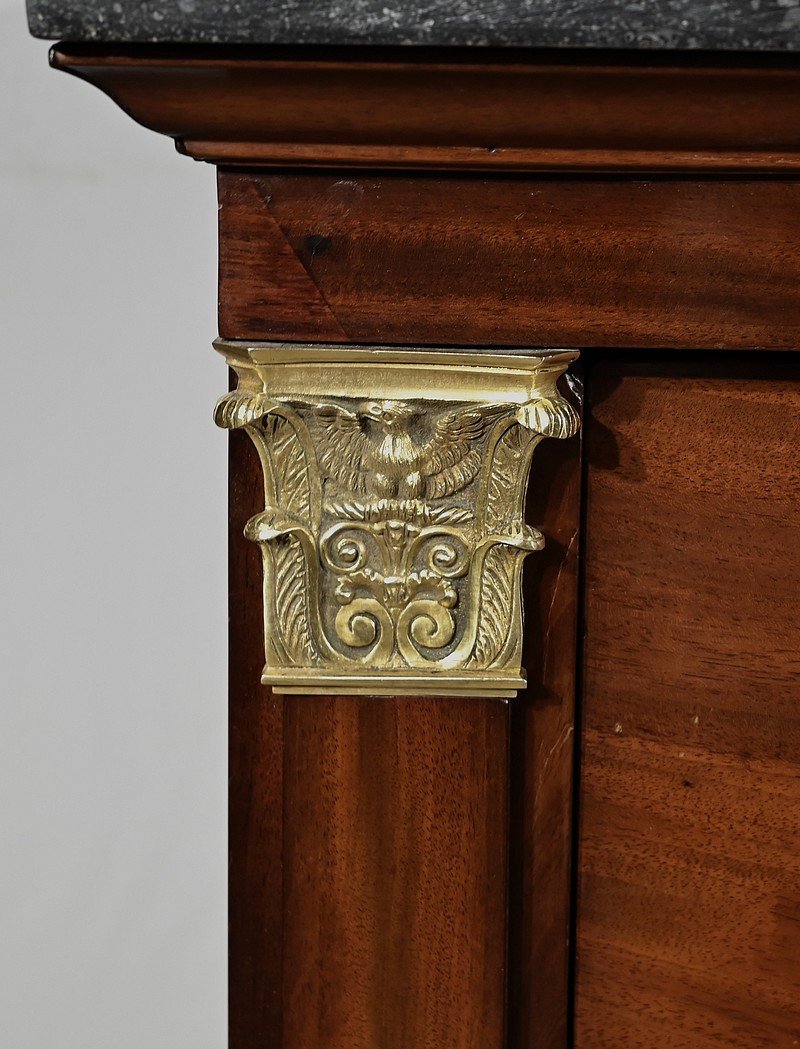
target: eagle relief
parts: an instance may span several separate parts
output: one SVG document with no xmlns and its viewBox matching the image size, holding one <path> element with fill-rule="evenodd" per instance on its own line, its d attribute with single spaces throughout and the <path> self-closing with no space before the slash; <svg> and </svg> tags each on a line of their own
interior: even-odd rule
<svg viewBox="0 0 800 1049">
<path fill-rule="evenodd" d="M 524 556 L 543 547 L 543 534 L 522 519 L 532 449 L 545 436 L 568 437 L 577 430 L 577 412 L 556 390 L 555 380 L 572 356 L 561 353 L 557 370 L 543 368 L 541 394 L 521 400 L 499 382 L 483 382 L 491 396 L 452 400 L 455 362 L 447 368 L 447 351 L 440 351 L 443 366 L 397 389 L 398 377 L 382 382 L 381 367 L 354 361 L 348 377 L 345 348 L 333 348 L 329 383 L 322 363 L 310 385 L 337 391 L 329 396 L 302 392 L 301 376 L 276 376 L 280 363 L 256 369 L 236 358 L 231 361 L 241 377 L 239 388 L 219 401 L 216 421 L 229 428 L 245 428 L 259 451 L 265 478 L 265 510 L 249 521 L 245 532 L 263 551 L 266 636 L 265 681 L 282 691 L 511 695 L 525 683 L 521 670 L 522 618 L 520 580 Z M 529 373 L 550 358 L 524 358 Z M 342 394 L 347 378 L 352 380 L 353 395 Z"/>
</svg>

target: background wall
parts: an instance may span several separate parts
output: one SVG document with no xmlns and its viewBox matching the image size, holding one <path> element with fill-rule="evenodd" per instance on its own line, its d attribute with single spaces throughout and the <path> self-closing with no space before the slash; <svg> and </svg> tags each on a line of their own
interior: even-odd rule
<svg viewBox="0 0 800 1049">
<path fill-rule="evenodd" d="M 22 0 L 0 0 L 0 329 L 2 336 L 0 443 L 0 1046 L 15 1049 L 221 1049 L 225 1043 L 225 801 L 226 665 L 225 436 L 210 422 L 214 399 L 227 385 L 225 369 L 209 346 L 215 332 L 215 189 L 213 168 L 177 156 L 172 143 L 138 127 L 95 89 L 47 68 L 47 45 L 28 38 Z"/>
</svg>

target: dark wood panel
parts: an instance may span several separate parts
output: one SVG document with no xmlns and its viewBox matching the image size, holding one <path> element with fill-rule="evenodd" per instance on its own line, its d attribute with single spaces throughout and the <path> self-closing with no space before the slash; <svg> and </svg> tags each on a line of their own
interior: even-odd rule
<svg viewBox="0 0 800 1049">
<path fill-rule="evenodd" d="M 348 341 L 346 335 L 316 284 L 312 273 L 292 247 L 276 220 L 257 180 L 233 180 L 223 196 L 223 183 L 220 179 L 220 312 L 226 311 L 228 302 L 241 304 L 249 331 L 267 331 L 263 319 L 268 317 L 268 327 L 274 330 L 292 331 L 292 338 L 341 342 Z M 232 236 L 227 223 L 229 209 L 245 221 Z M 315 251 L 312 241 L 308 250 Z"/>
<path fill-rule="evenodd" d="M 507 880 L 508 703 L 476 699 L 309 698 L 286 699 L 285 770 L 285 848 L 284 1049 L 396 1049 L 399 1045 L 431 1049 L 500 1049 L 504 1044 Z"/>
<path fill-rule="evenodd" d="M 800 1043 L 800 458 L 800 363 L 796 356 L 642 363 L 620 358 L 599 363 L 591 375 L 586 574 L 586 619 L 576 1031 L 577 1049 L 787 1049 Z"/>
<path fill-rule="evenodd" d="M 793 55 L 721 56 L 561 50 L 372 48 L 157 48 L 60 44 L 53 51 L 52 64 L 96 84 L 140 122 L 175 139 L 192 156 L 221 163 L 310 167 L 570 171 L 673 171 L 783 172 L 800 170 L 800 65 Z"/>
<path fill-rule="evenodd" d="M 581 469 L 580 440 L 567 442 L 545 441 L 537 449 L 533 460 L 528 517 L 546 534 L 546 548 L 528 559 L 525 584 L 525 662 L 529 685 L 512 704 L 511 739 L 511 878 L 509 994 L 509 1049 L 566 1049 L 569 999 L 568 981 L 573 772 Z"/>
<path fill-rule="evenodd" d="M 326 339 L 413 344 L 775 348 L 800 346 L 800 184 L 792 182 L 572 181 L 341 175 L 270 176 L 220 173 L 220 331 L 224 337 L 248 339 Z"/>
<path fill-rule="evenodd" d="M 243 431 L 230 434 L 229 652 L 229 1049 L 262 1049 L 266 1044 L 278 1048 L 281 1042 L 282 847 L 283 825 L 282 701 L 259 683 L 264 662 L 261 555 L 257 546 L 243 537 L 245 522 L 264 507 L 264 490 L 260 464 L 252 443 Z"/>
</svg>

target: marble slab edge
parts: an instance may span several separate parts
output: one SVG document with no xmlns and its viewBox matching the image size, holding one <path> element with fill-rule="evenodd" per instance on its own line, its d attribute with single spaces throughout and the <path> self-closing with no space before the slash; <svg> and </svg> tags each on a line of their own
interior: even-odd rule
<svg viewBox="0 0 800 1049">
<path fill-rule="evenodd" d="M 241 0 L 221 3 L 211 0 L 27 0 L 28 21 L 32 35 L 46 39 L 85 42 L 204 44 L 348 45 L 462 47 L 535 47 L 692 50 L 791 51 L 800 49 L 800 0 L 485 0 L 479 3 L 462 0 L 419 0 L 413 4 L 395 0 Z"/>
</svg>

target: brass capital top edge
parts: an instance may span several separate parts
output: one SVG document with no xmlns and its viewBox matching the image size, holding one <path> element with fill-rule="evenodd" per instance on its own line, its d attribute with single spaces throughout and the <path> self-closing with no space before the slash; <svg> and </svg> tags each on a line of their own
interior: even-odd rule
<svg viewBox="0 0 800 1049">
<path fill-rule="evenodd" d="M 502 348 L 477 346 L 473 347 L 420 346 L 389 344 L 317 343 L 304 342 L 236 340 L 219 337 L 213 341 L 214 348 L 226 357 L 237 357 L 257 363 L 295 363 L 339 360 L 343 363 L 408 363 L 418 365 L 444 365 L 458 366 L 461 362 L 485 368 L 497 367 L 502 368 L 525 366 L 528 362 L 542 361 L 551 364 L 567 364 L 580 356 L 580 350 L 576 348 L 528 347 Z"/>
<path fill-rule="evenodd" d="M 328 344 L 303 344 L 233 341 L 217 339 L 214 346 L 238 372 L 241 385 L 268 391 L 274 396 L 374 397 L 379 389 L 382 398 L 430 400 L 437 399 L 455 403 L 491 399 L 523 404 L 540 392 L 554 394 L 556 379 L 578 355 L 578 351 L 557 349 L 498 353 L 492 350 L 486 350 Z"/>
</svg>

